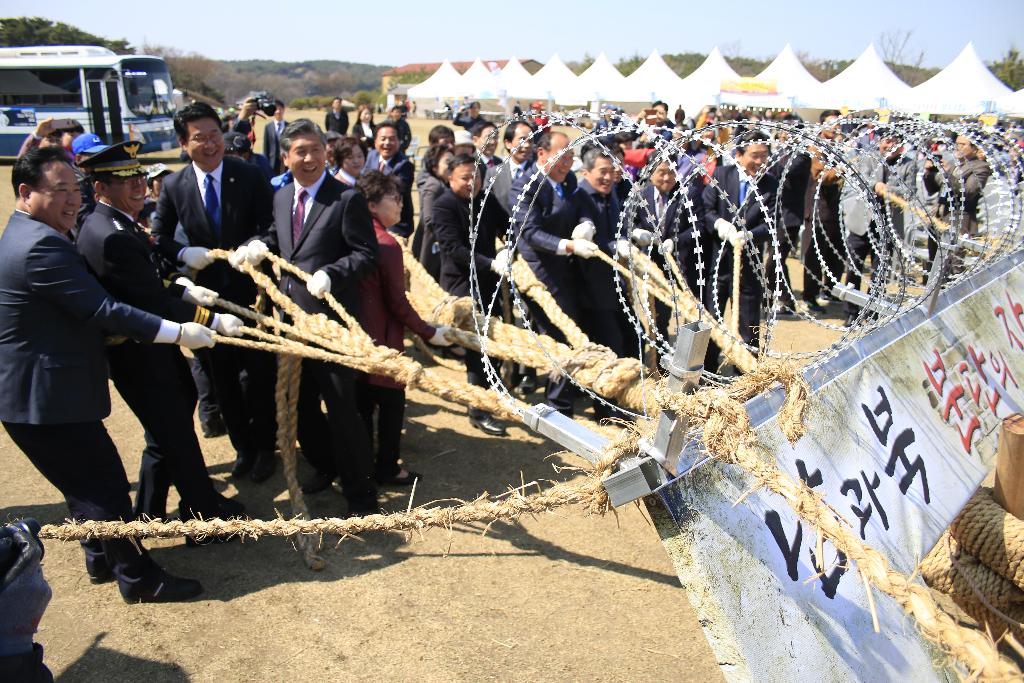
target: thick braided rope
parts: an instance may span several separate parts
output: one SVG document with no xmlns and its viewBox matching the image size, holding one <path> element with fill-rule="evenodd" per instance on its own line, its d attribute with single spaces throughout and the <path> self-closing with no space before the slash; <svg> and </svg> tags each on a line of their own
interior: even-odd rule
<svg viewBox="0 0 1024 683">
<path fill-rule="evenodd" d="M 981 488 L 968 502 L 950 527 L 950 533 L 966 552 L 1019 588 L 1024 589 L 1024 522 L 1007 512 L 993 499 L 990 489 Z"/>
<path fill-rule="evenodd" d="M 986 634 L 959 626 L 955 620 L 940 609 L 926 588 L 912 582 L 910 578 L 893 570 L 881 553 L 862 543 L 813 490 L 782 472 L 769 457 L 760 452 L 742 401 L 769 387 L 773 377 L 780 379 L 787 388 L 787 399 L 780 413 L 780 426 L 791 441 L 800 437 L 803 428 L 794 429 L 793 418 L 802 414 L 808 389 L 802 377 L 793 369 L 779 364 L 762 362 L 753 375 L 746 375 L 727 387 L 702 391 L 695 394 L 672 394 L 663 387 L 655 393 L 654 403 L 704 426 L 702 439 L 709 453 L 724 461 L 741 467 L 763 487 L 782 497 L 800 518 L 819 532 L 856 564 L 869 590 L 874 586 L 897 601 L 905 611 L 915 619 L 923 636 L 968 669 L 971 676 L 984 680 L 1017 680 L 1021 674 L 1013 663 L 1000 655 L 993 641 Z"/>
<path fill-rule="evenodd" d="M 554 298 L 546 288 L 536 277 L 529 265 L 522 258 L 517 258 L 511 268 L 512 277 L 515 282 L 517 289 L 536 303 L 550 320 L 565 336 L 570 346 L 578 348 L 588 344 L 589 340 L 573 319 L 564 313 Z"/>
</svg>

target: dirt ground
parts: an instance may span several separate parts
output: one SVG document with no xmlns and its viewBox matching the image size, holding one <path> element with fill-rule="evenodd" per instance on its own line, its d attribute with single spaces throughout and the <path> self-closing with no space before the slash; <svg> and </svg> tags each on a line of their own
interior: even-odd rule
<svg viewBox="0 0 1024 683">
<path fill-rule="evenodd" d="M 181 540 L 147 543 L 157 561 L 174 573 L 201 579 L 206 592 L 195 602 L 169 605 L 124 605 L 114 585 L 93 586 L 87 580 L 79 547 L 49 541 L 43 568 L 55 594 L 36 638 L 46 647 L 46 662 L 60 681 L 193 681 L 314 680 L 337 676 L 355 680 L 722 680 L 718 667 L 656 533 L 640 508 L 629 506 L 605 518 L 587 517 L 573 509 L 489 527 L 473 525 L 409 535 L 382 533 L 349 540 L 325 539 L 326 570 L 311 573 L 286 540 L 274 539 L 190 549 Z M 512 427 L 508 438 L 491 438 L 471 429 L 462 409 L 415 390 L 409 396 L 403 454 L 409 466 L 425 475 L 413 503 L 444 499 L 469 499 L 525 482 L 567 479 L 554 467 L 576 461 L 553 454 L 558 448 L 520 426 Z M 44 524 L 62 522 L 67 510 L 58 493 L 0 431 L 0 521 L 31 515 Z M 235 482 L 227 476 L 233 456 L 226 437 L 201 441 L 212 475 L 225 494 L 239 496 L 252 516 L 262 518 L 290 514 L 281 471 L 265 483 Z M 114 410 L 105 423 L 123 457 L 130 481 L 136 482 L 143 430 L 112 389 Z M 800 323 L 786 323 L 778 344 L 801 350 L 820 347 L 827 336 Z M 341 495 L 331 490 L 307 498 L 312 514 L 332 517 L 345 509 Z M 410 505 L 407 490 L 388 490 L 385 505 L 391 511 Z M 414 120 L 414 133 L 424 140 L 432 122 Z M 0 212 L 6 218 L 12 208 L 10 195 L 4 192 Z M 0 186 L 9 187 L 10 166 L 0 167 Z"/>
</svg>

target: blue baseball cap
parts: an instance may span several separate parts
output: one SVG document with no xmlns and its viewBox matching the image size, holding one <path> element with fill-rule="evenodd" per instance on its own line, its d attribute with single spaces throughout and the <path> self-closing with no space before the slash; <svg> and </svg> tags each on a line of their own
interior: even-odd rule
<svg viewBox="0 0 1024 683">
<path fill-rule="evenodd" d="M 83 154 L 95 154 L 104 150 L 106 146 L 98 135 L 91 133 L 83 133 L 75 138 L 72 143 L 72 152 L 74 155 Z"/>
</svg>

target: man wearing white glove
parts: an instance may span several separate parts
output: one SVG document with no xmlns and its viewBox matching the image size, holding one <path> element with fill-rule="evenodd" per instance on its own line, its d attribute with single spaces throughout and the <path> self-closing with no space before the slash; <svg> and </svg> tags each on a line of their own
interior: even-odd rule
<svg viewBox="0 0 1024 683">
<path fill-rule="evenodd" d="M 238 337 L 242 335 L 244 323 L 241 319 L 234 315 L 226 313 L 215 313 L 211 327 L 214 331 L 225 336 Z"/>
<path fill-rule="evenodd" d="M 715 171 L 711 181 L 705 188 L 702 196 L 706 226 L 717 238 L 710 263 L 717 264 L 717 286 L 706 286 L 707 305 L 712 314 L 721 317 L 733 292 L 733 251 L 741 248 L 746 252 L 741 258 L 740 284 L 740 301 L 731 304 L 739 307 L 739 332 L 744 343 L 757 347 L 759 342 L 760 315 L 763 292 L 762 277 L 751 264 L 757 261 L 773 227 L 773 221 L 761 211 L 761 204 L 773 210 L 779 182 L 771 175 L 761 171 L 769 156 L 769 138 L 762 132 L 753 129 L 737 137 L 736 165 L 720 165 Z M 713 371 L 719 368 L 720 349 L 713 341 L 709 346 L 705 367 Z M 717 289 L 718 298 L 714 301 L 710 294 Z"/>
<path fill-rule="evenodd" d="M 636 337 L 621 307 L 611 266 L 601 260 L 592 258 L 578 263 L 577 288 L 581 294 L 581 310 L 577 321 L 591 341 L 607 346 L 620 356 L 627 356 L 627 345 L 635 349 Z M 620 205 L 614 192 L 615 160 L 599 147 L 592 147 L 583 153 L 583 177 L 576 196 L 577 214 L 590 219 L 596 228 L 594 242 L 597 248 L 617 258 L 629 258 L 631 246 L 630 239 L 618 239 L 619 229 Z M 607 408 L 600 404 L 594 407 L 600 419 L 611 415 Z"/>
<path fill-rule="evenodd" d="M 220 316 L 203 307 L 216 302 L 217 292 L 182 278 L 167 286 L 153 267 L 154 249 L 147 234 L 133 221 L 141 205 L 137 179 L 145 179 L 143 167 L 132 169 L 126 144 L 112 146 L 83 162 L 82 168 L 90 174 L 98 201 L 97 210 L 83 223 L 76 246 L 107 291 L 115 298 L 166 319 L 155 341 L 163 344 L 151 345 L 132 342 L 109 343 L 106 348 L 112 383 L 144 428 L 146 444 L 140 467 L 136 514 L 164 518 L 169 485 L 174 484 L 182 498 L 182 517 L 240 514 L 241 504 L 223 499 L 212 486 L 194 428 L 193 416 L 197 394 L 184 357 L 171 343 L 197 352 L 214 347 L 213 330 Z M 109 164 L 117 168 L 118 176 L 106 170 Z"/>
<path fill-rule="evenodd" d="M 319 126 L 306 118 L 289 122 L 279 139 L 294 180 L 274 194 L 274 229 L 265 237 L 266 249 L 311 275 L 306 283 L 287 273 L 282 275 L 280 289 L 308 314 L 322 314 L 337 318 L 323 297 L 329 291 L 346 310 L 358 317 L 361 309 L 360 281 L 376 269 L 378 246 L 365 198 L 326 172 L 326 140 Z M 336 364 L 303 358 L 298 409 L 302 451 L 323 477 L 340 477 L 349 515 L 367 514 L 379 511 L 376 485 L 373 478 L 374 454 L 357 406 L 354 371 Z M 246 250 L 255 257 L 262 249 L 253 241 Z M 321 397 L 327 408 L 327 420 L 322 416 Z"/>
<path fill-rule="evenodd" d="M 0 394 L 0 420 L 14 443 L 66 498 L 70 517 L 95 520 L 116 520 L 133 518 L 128 480 L 119 455 L 102 422 L 110 413 L 108 362 L 104 334 L 121 335 L 121 347 L 177 349 L 150 346 L 154 340 L 173 342 L 181 331 L 181 325 L 117 300 L 97 280 L 68 236 L 82 200 L 74 173 L 61 149 L 38 149 L 21 156 L 12 169 L 12 180 L 17 193 L 16 208 L 0 241 L 0 336 L 10 342 L 0 346 L 0 373 L 8 390 Z M 128 601 L 176 601 L 191 598 L 203 591 L 198 581 L 168 575 L 136 541 L 110 539 L 85 543 L 86 567 L 96 582 L 117 579 L 122 596 Z M 109 193 L 101 215 L 107 226 L 94 222 L 95 244 L 117 233 L 112 250 L 142 255 L 136 263 L 147 263 L 150 277 L 159 281 L 130 216 L 116 208 Z M 124 183 L 105 176 L 102 185 L 123 187 L 129 201 L 137 201 L 138 181 Z M 167 300 L 186 307 L 178 295 L 161 294 Z M 131 169 L 129 149 L 116 152 L 129 159 L 121 168 Z M 135 374 L 147 373 L 149 368 L 134 366 Z M 196 341 L 190 332 L 186 343 Z"/>
<path fill-rule="evenodd" d="M 511 217 L 516 233 L 520 235 L 517 249 L 534 274 L 568 316 L 577 320 L 579 312 L 579 297 L 574 260 L 588 259 L 596 254 L 597 246 L 590 242 L 595 230 L 592 219 L 578 217 L 573 199 L 577 191 L 576 176 L 570 172 L 574 158 L 568 137 L 561 132 L 546 131 L 535 139 L 536 165 L 513 181 L 509 194 L 509 204 L 514 208 Z M 548 383 L 545 399 L 547 404 L 566 414 L 572 415 L 574 388 L 566 377 Z M 527 298 L 531 322 L 540 333 L 564 342 L 563 333 Z M 565 258 L 573 254 L 577 259 Z"/>
<path fill-rule="evenodd" d="M 208 251 L 214 249 L 235 250 L 268 232 L 272 227 L 274 191 L 258 167 L 236 157 L 226 156 L 220 118 L 214 109 L 201 102 L 178 108 L 174 118 L 175 135 L 192 162 L 179 171 L 165 177 L 152 222 L 152 232 L 157 248 L 166 259 L 182 263 L 196 270 L 195 284 L 217 292 L 222 299 L 243 306 L 254 304 L 258 290 L 250 277 L 223 260 L 210 261 Z M 276 373 L 273 354 L 224 344 L 195 355 L 210 378 L 236 458 L 231 475 L 238 478 L 251 474 L 252 478 L 261 481 L 273 472 L 276 435 L 274 388 Z M 180 242 L 175 233 L 185 236 Z"/>
<path fill-rule="evenodd" d="M 513 255 L 507 248 L 503 248 L 497 252 L 497 253 L 491 262 L 490 267 L 492 271 L 500 276 L 505 275 L 509 268 Z"/>
<path fill-rule="evenodd" d="M 642 228 L 635 228 L 629 233 L 634 244 L 641 249 L 645 249 L 650 246 L 654 238 L 653 232 Z"/>
</svg>

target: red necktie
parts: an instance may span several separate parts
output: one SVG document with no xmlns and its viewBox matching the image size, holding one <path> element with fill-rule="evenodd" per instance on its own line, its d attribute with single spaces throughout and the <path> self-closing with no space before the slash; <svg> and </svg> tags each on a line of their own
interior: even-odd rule
<svg viewBox="0 0 1024 683">
<path fill-rule="evenodd" d="M 296 206 L 293 212 L 292 221 L 293 247 L 298 243 L 303 227 L 305 216 L 305 201 L 307 194 L 306 189 L 300 189 Z"/>
</svg>

